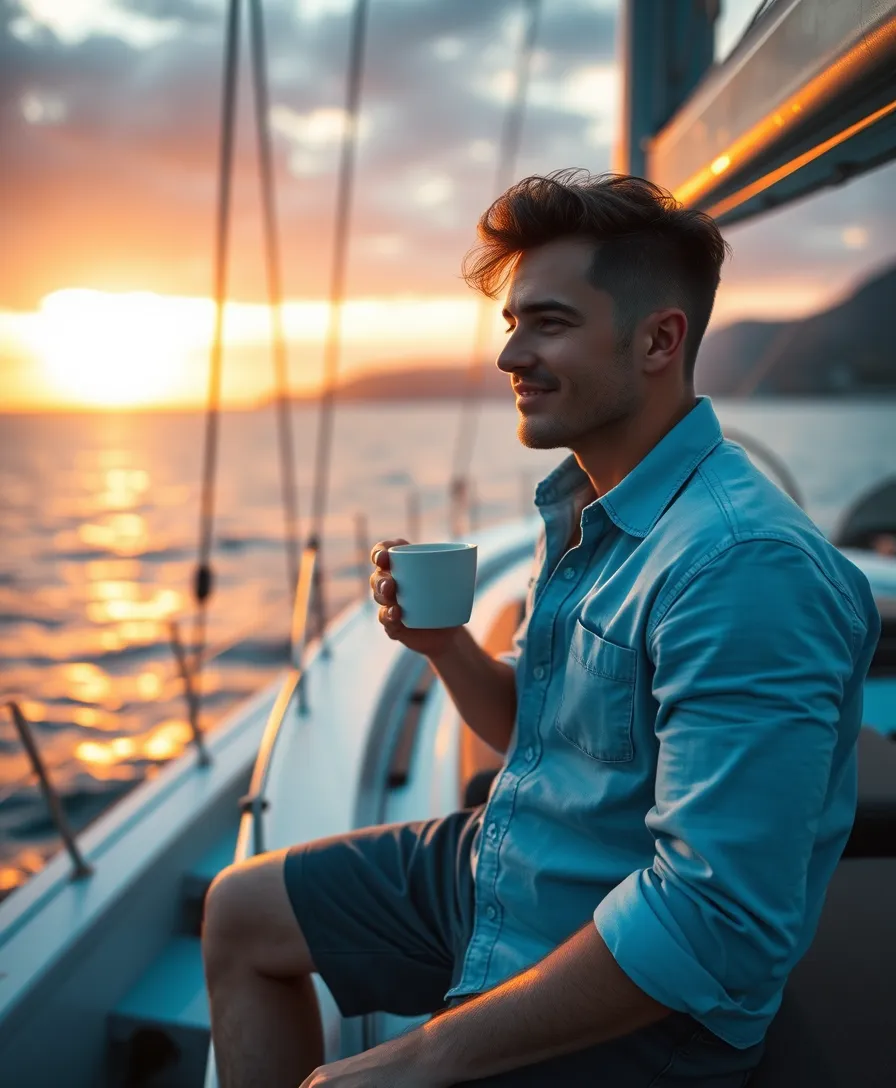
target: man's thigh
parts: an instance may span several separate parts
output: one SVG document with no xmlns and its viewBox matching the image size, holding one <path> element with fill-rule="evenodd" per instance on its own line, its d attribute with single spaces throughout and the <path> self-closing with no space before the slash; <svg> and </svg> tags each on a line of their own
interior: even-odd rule
<svg viewBox="0 0 896 1088">
<path fill-rule="evenodd" d="M 725 1043 L 683 1013 L 673 1013 L 657 1023 L 601 1045 L 469 1083 L 477 1088 L 538 1088 L 559 1085 L 569 1088 L 592 1088 L 597 1085 L 619 1088 L 744 1088 L 762 1056 L 763 1043 L 741 1051 Z"/>
<path fill-rule="evenodd" d="M 285 855 L 284 876 L 289 897 L 316 969 L 332 993 L 344 1017 L 379 1011 L 411 1016 L 441 1009 L 445 992 L 450 989 L 472 924 L 474 886 L 470 869 L 470 847 L 476 828 L 477 810 L 454 813 L 442 819 L 361 829 L 355 832 L 294 847 Z"/>
</svg>

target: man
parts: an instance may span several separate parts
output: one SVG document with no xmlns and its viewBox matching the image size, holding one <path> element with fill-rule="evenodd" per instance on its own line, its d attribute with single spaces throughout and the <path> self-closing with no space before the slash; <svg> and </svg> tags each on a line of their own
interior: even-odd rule
<svg viewBox="0 0 896 1088">
<path fill-rule="evenodd" d="M 423 823 L 371 829 L 261 857 L 223 873 L 209 892 L 204 937 L 213 1034 L 222 1087 L 434 1088 L 473 1081 L 480 1085 L 739 1086 L 747 1082 L 789 972 L 812 940 L 828 880 L 846 842 L 855 811 L 855 755 L 864 680 L 880 628 L 868 583 L 797 507 L 753 466 L 741 448 L 724 440 L 710 402 L 694 395 L 693 365 L 712 307 L 726 248 L 715 224 L 642 179 L 565 173 L 520 181 L 485 212 L 465 271 L 469 283 L 495 297 L 507 283 L 507 339 L 497 365 L 512 378 L 523 445 L 572 451 L 535 493 L 546 528 L 515 654 L 499 662 L 486 655 L 466 629 L 414 632 L 402 626 L 384 541 L 374 549 L 373 587 L 385 633 L 430 658 L 466 723 L 506 758 L 486 806 Z M 394 1041 L 323 1068 L 320 1023 L 309 975 L 318 970 L 347 1016 L 377 1009 L 439 1015 Z"/>
</svg>

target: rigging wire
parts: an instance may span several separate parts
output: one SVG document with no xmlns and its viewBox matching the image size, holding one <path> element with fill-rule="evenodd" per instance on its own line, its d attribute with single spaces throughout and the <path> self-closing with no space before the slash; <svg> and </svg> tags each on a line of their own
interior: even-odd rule
<svg viewBox="0 0 896 1088">
<path fill-rule="evenodd" d="M 263 210 L 265 250 L 276 396 L 288 591 L 287 599 L 291 607 L 297 589 L 299 574 L 299 541 L 297 488 L 295 474 L 295 457 L 289 397 L 288 352 L 283 322 L 281 265 L 278 238 L 276 197 L 269 116 L 269 103 L 264 20 L 261 0 L 249 0 L 250 35 L 259 163 Z"/>
<path fill-rule="evenodd" d="M 229 221 L 235 126 L 240 0 L 230 0 L 226 29 L 220 155 L 219 160 L 214 269 L 215 319 L 210 356 L 209 381 L 205 426 L 200 510 L 198 557 L 193 587 L 196 606 L 194 619 L 192 672 L 198 682 L 207 630 L 207 604 L 213 588 L 211 556 L 215 509 L 215 484 L 218 448 L 224 317 L 226 297 L 229 239 Z"/>
<path fill-rule="evenodd" d="M 365 44 L 369 7 L 368 0 L 356 0 L 352 19 L 346 95 L 345 119 L 338 176 L 329 302 L 329 316 L 324 352 L 324 372 L 320 402 L 311 514 L 311 526 L 308 545 L 320 551 L 327 509 L 330 465 L 332 446 L 334 398 L 341 351 L 342 321 L 347 265 L 350 222 L 355 169 Z M 326 609 L 324 594 L 325 581 L 319 554 L 315 572 L 315 598 L 319 635 L 323 634 Z"/>
<path fill-rule="evenodd" d="M 469 475 L 477 435 L 486 350 L 490 340 L 493 300 L 481 296 L 478 301 L 477 315 L 466 385 L 454 450 L 450 498 L 451 535 L 458 537 L 463 531 L 464 512 L 469 509 L 470 486 Z M 521 39 L 515 74 L 514 96 L 502 124 L 494 184 L 495 196 L 500 195 L 512 182 L 521 143 L 532 64 L 538 33 L 541 11 L 541 0 L 522 0 L 527 17 Z"/>
</svg>

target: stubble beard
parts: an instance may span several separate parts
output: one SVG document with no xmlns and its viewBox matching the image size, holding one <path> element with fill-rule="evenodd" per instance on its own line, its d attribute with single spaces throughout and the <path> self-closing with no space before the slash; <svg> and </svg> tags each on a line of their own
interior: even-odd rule
<svg viewBox="0 0 896 1088">
<path fill-rule="evenodd" d="M 566 448 L 574 451 L 588 439 L 601 432 L 620 423 L 631 415 L 636 407 L 636 401 L 630 393 L 619 391 L 612 401 L 606 401 L 589 409 L 582 405 L 576 414 L 578 418 L 562 413 L 539 418 L 521 416 L 518 421 L 517 436 L 522 445 L 531 449 L 553 449 Z"/>
<path fill-rule="evenodd" d="M 564 397 L 571 397 L 568 410 L 561 402 L 556 412 L 538 416 L 519 416 L 517 434 L 520 443 L 529 449 L 552 449 L 565 448 L 575 451 L 583 442 L 637 414 L 641 407 L 641 399 L 632 381 L 631 343 L 624 336 L 617 345 L 613 358 L 613 364 L 600 391 L 593 391 L 594 403 L 588 404 L 587 395 L 575 390 L 566 390 Z"/>
<path fill-rule="evenodd" d="M 517 437 L 521 444 L 527 448 L 534 449 L 552 449 L 568 447 L 568 437 L 573 433 L 563 420 L 553 419 L 536 420 L 528 418 L 520 418 L 518 422 Z"/>
</svg>

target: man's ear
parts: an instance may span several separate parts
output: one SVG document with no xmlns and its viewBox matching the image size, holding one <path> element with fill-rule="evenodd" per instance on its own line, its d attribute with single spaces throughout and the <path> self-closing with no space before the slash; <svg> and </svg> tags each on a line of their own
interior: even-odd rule
<svg viewBox="0 0 896 1088">
<path fill-rule="evenodd" d="M 666 368 L 682 354 L 688 328 L 687 316 L 680 308 L 668 308 L 651 313 L 643 324 L 644 371 L 649 374 L 658 373 Z"/>
</svg>

